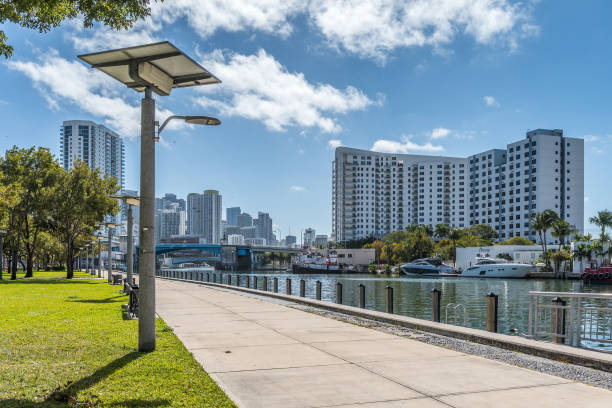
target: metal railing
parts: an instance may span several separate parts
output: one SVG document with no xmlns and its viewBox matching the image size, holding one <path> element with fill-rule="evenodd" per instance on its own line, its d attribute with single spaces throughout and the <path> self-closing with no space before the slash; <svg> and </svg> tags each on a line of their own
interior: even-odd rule
<svg viewBox="0 0 612 408">
<path fill-rule="evenodd" d="M 450 303 L 445 306 L 444 305 L 445 313 L 445 323 L 449 324 L 448 323 L 448 312 L 450 308 L 453 312 L 454 325 L 457 325 L 457 310 L 463 310 L 463 326 L 467 326 L 467 311 L 466 307 L 462 304 L 458 304 Z"/>
<path fill-rule="evenodd" d="M 542 339 L 579 347 L 583 346 L 583 341 L 612 344 L 612 293 L 582 293 L 529 291 L 529 310 L 528 337 L 538 340 Z"/>
</svg>

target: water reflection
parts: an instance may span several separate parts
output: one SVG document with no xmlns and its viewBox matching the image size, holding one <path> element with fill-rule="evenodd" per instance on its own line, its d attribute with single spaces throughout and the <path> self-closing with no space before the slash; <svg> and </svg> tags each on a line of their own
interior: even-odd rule
<svg viewBox="0 0 612 408">
<path fill-rule="evenodd" d="M 257 272 L 243 271 L 231 273 L 270 278 L 267 289 L 272 290 L 272 277 L 279 277 L 279 292 L 285 293 L 285 278 L 291 278 L 291 292 L 295 295 L 299 294 L 299 280 L 306 280 L 305 297 L 315 298 L 315 281 L 322 281 L 322 300 L 334 302 L 336 298 L 336 282 L 343 284 L 343 305 L 358 306 L 358 285 L 364 283 L 366 296 L 366 309 L 385 311 L 385 287 L 388 285 L 394 288 L 394 313 L 431 321 L 431 290 L 435 288 L 441 291 L 441 303 L 442 307 L 450 303 L 465 305 L 467 312 L 467 326 L 478 329 L 485 329 L 486 303 L 486 295 L 492 292 L 499 296 L 498 332 L 509 334 L 516 328 L 521 333 L 527 333 L 528 326 L 529 291 L 588 292 L 599 292 L 612 293 L 612 285 L 585 285 L 580 281 L 517 279 L 439 278 L 413 278 L 360 274 L 322 275 L 273 272 Z M 262 279 L 258 277 L 258 288 L 262 289 Z M 440 315 L 443 322 L 446 315 L 443 308 Z M 463 321 L 463 314 L 458 312 L 458 320 Z M 246 279 L 241 279 L 241 286 L 245 285 Z M 449 310 L 449 321 L 453 313 Z"/>
</svg>

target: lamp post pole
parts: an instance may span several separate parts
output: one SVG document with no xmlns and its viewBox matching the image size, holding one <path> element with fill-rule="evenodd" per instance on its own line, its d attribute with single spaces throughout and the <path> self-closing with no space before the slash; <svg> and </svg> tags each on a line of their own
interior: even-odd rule
<svg viewBox="0 0 612 408">
<path fill-rule="evenodd" d="M 133 283 L 133 214 L 132 205 L 128 204 L 128 215 L 127 226 L 128 230 L 127 255 L 127 280 L 130 287 Z"/>
<path fill-rule="evenodd" d="M 109 226 L 107 226 L 108 232 L 108 238 L 107 259 L 107 281 L 108 283 L 112 283 L 112 251 L 112 228 Z"/>
<path fill-rule="evenodd" d="M 97 277 L 100 278 L 102 277 L 101 269 L 102 267 L 102 260 L 101 256 L 102 252 L 101 243 L 102 245 L 102 240 L 100 239 L 98 239 L 98 268 Z"/>
<path fill-rule="evenodd" d="M 155 205 L 154 201 L 155 193 L 155 137 L 154 127 L 155 115 L 155 102 L 151 95 L 151 88 L 146 88 L 144 97 L 141 102 L 141 154 L 140 185 L 141 193 L 140 224 L 139 285 L 139 338 L 138 351 L 143 352 L 155 351 L 155 276 L 154 219 Z"/>
</svg>

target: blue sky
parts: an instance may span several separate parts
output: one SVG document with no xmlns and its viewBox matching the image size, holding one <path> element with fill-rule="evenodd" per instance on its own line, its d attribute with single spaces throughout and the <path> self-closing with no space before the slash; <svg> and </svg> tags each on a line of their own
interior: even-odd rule
<svg viewBox="0 0 612 408">
<path fill-rule="evenodd" d="M 183 126 L 169 127 L 157 149 L 157 196 L 170 191 L 181 196 L 211 188 L 221 190 L 224 206 L 239 206 L 254 216 L 259 211 L 269 212 L 282 235 L 312 226 L 320 233 L 331 232 L 331 163 L 335 145 L 410 153 L 464 156 L 519 140 L 529 128 L 562 128 L 569 137 L 585 137 L 585 219 L 601 208 L 612 208 L 608 164 L 612 135 L 609 97 L 612 93 L 610 40 L 612 33 L 609 2 L 527 1 L 519 3 L 508 0 L 354 1 L 313 0 L 280 2 L 268 0 L 249 1 L 249 7 L 237 0 L 211 1 L 204 10 L 198 0 L 177 0 L 154 6 L 153 16 L 127 32 L 112 32 L 102 27 L 86 30 L 73 21 L 45 35 L 11 25 L 2 26 L 16 52 L 10 60 L 0 62 L 0 147 L 42 145 L 59 155 L 59 128 L 64 119 L 87 119 L 106 124 L 126 138 L 127 187 L 138 189 L 138 106 L 141 95 L 123 88 L 102 74 L 91 71 L 76 58 L 77 54 L 168 39 L 222 79 L 223 85 L 177 90 L 171 96 L 157 99 L 159 119 L 171 114 L 209 114 L 219 117 L 224 125 L 214 128 Z"/>
</svg>

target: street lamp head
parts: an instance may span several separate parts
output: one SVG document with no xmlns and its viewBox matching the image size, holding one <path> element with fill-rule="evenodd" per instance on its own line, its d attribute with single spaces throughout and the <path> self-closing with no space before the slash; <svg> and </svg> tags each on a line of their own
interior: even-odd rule
<svg viewBox="0 0 612 408">
<path fill-rule="evenodd" d="M 189 124 L 206 125 L 220 125 L 221 121 L 218 119 L 213 117 L 207 116 L 185 116 L 185 122 Z"/>
<path fill-rule="evenodd" d="M 135 195 L 112 195 L 111 198 L 119 199 L 121 200 L 126 204 L 133 206 L 139 206 L 140 204 L 140 197 Z"/>
</svg>

